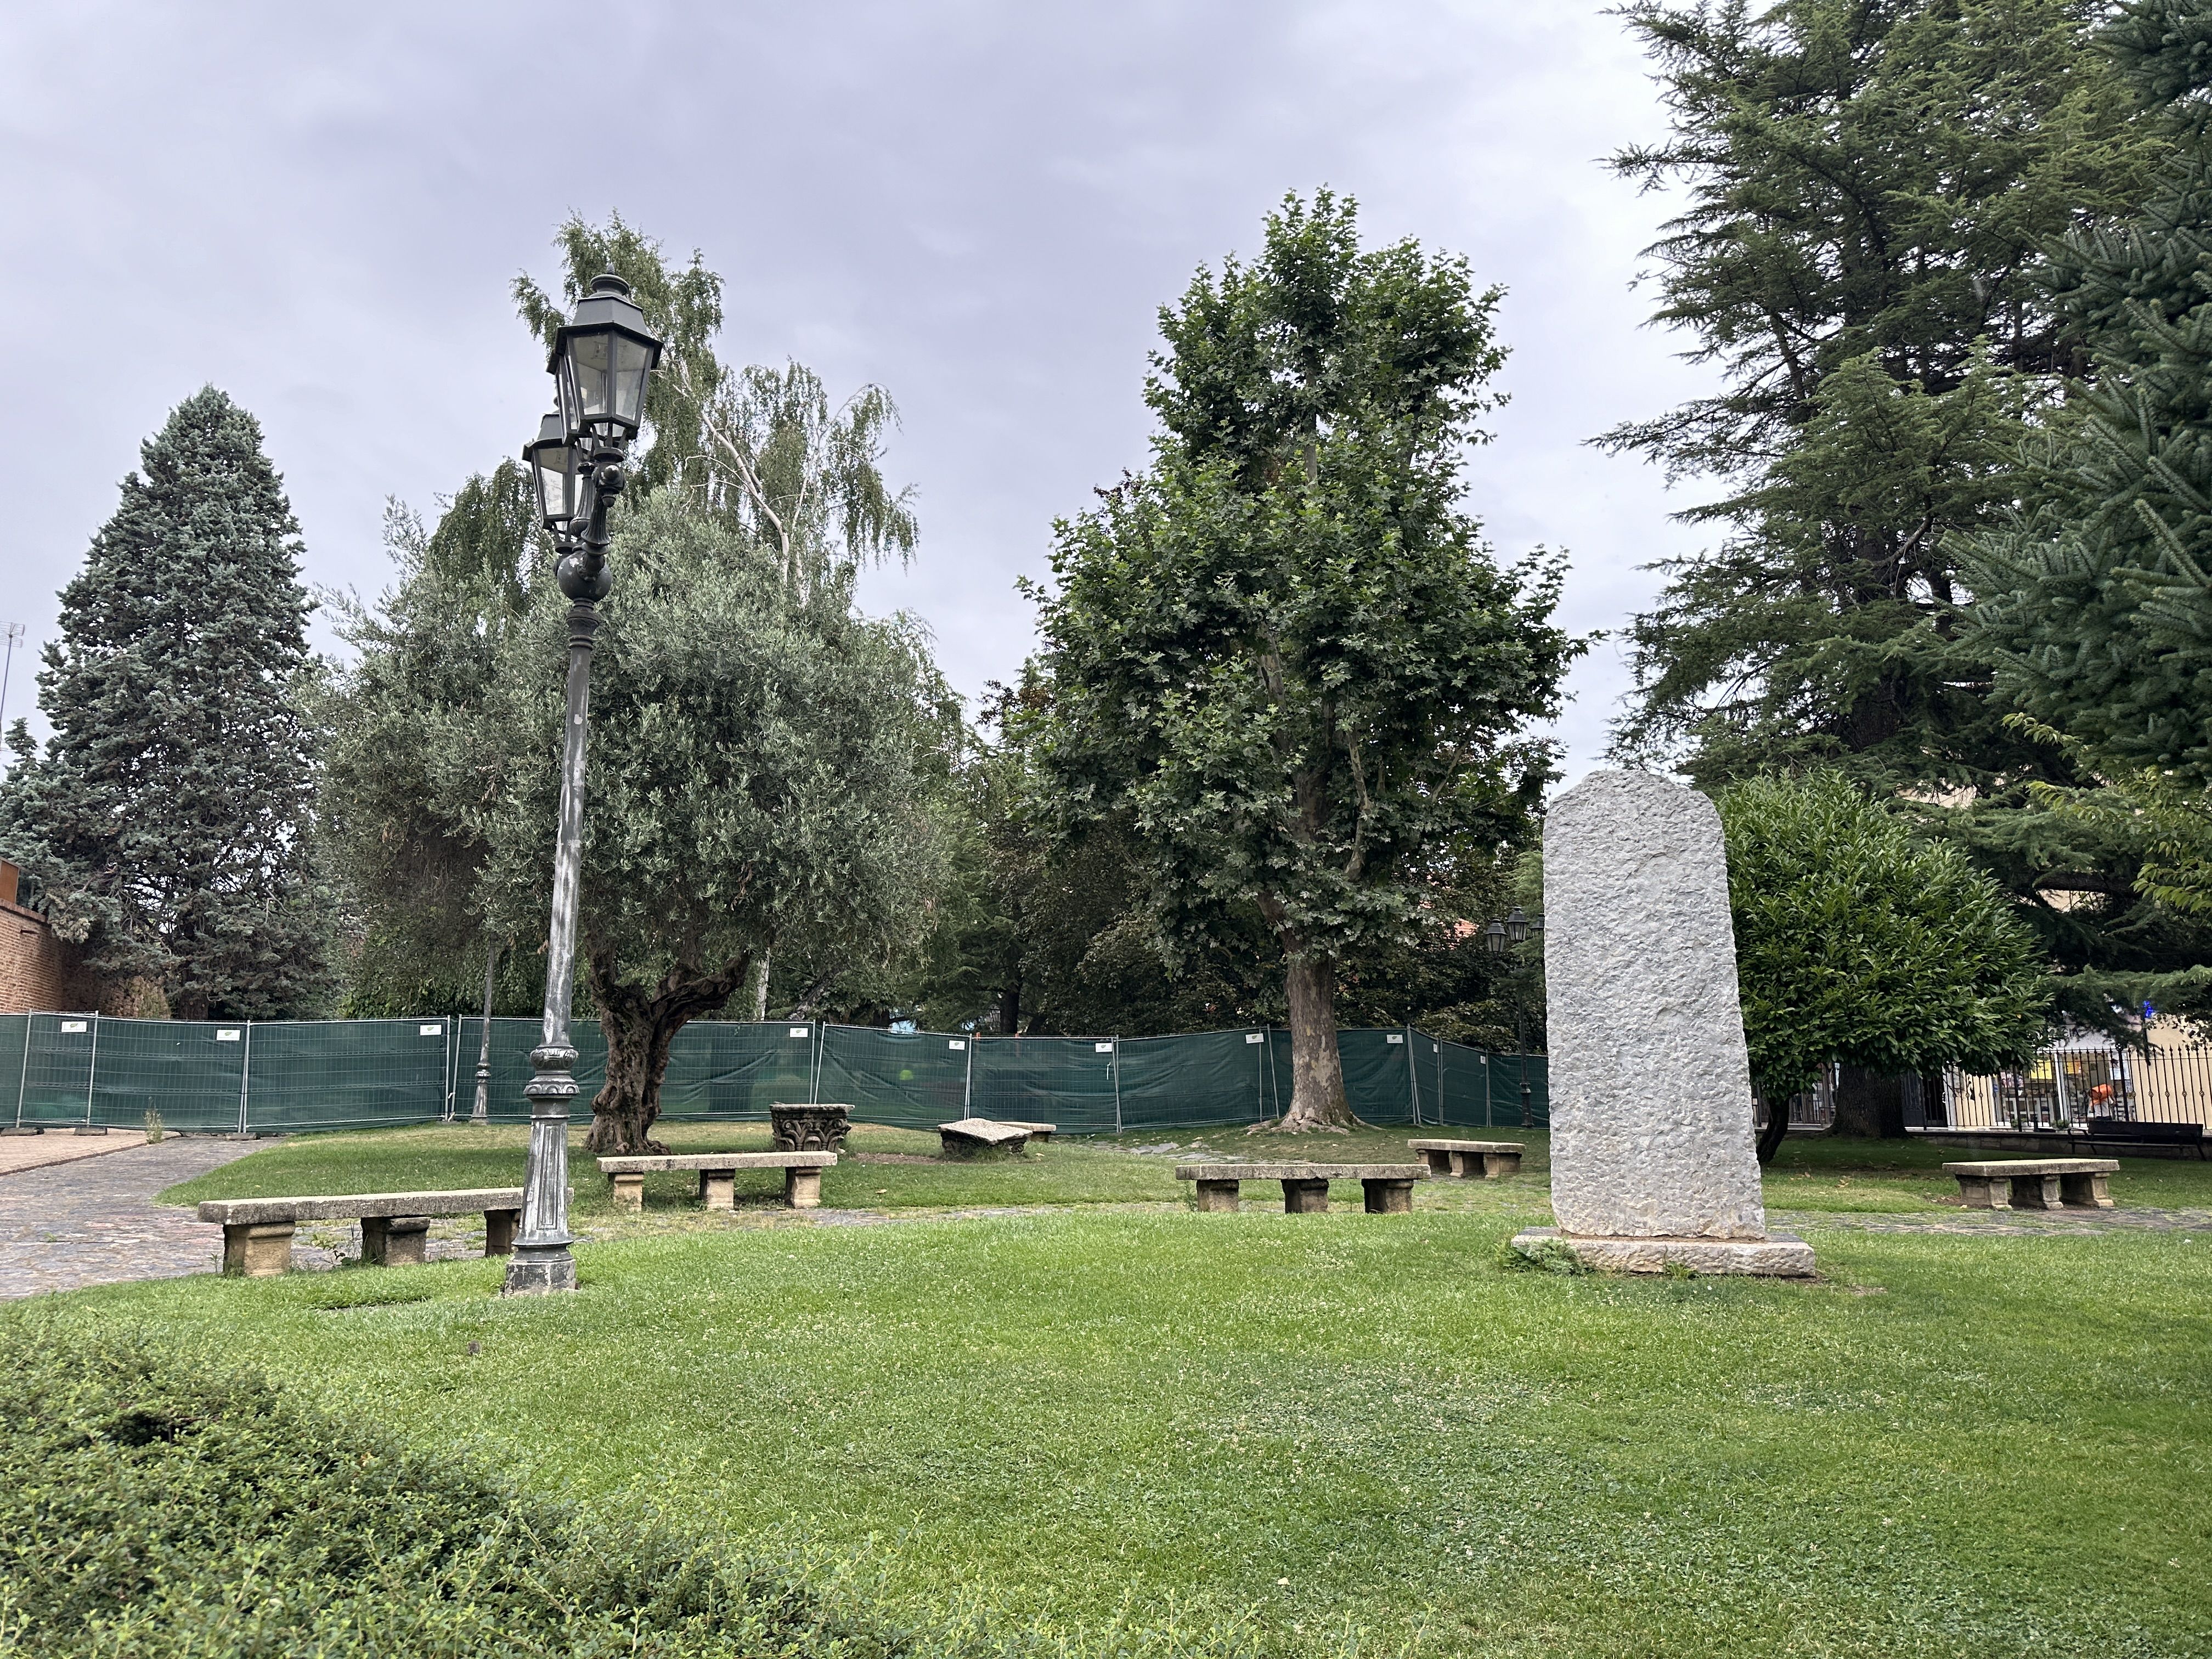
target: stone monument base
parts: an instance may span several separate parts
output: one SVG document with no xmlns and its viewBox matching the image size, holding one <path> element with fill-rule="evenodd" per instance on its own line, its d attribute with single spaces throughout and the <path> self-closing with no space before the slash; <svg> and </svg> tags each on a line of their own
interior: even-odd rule
<svg viewBox="0 0 2212 1659">
<path fill-rule="evenodd" d="M 1601 1271 L 1656 1273 L 1677 1265 L 1699 1274 L 1739 1274 L 1802 1278 L 1815 1274 L 1812 1247 L 1791 1234 L 1774 1233 L 1761 1240 L 1734 1240 L 1698 1237 L 1600 1237 L 1563 1236 L 1556 1227 L 1526 1229 L 1512 1238 L 1513 1249 L 1534 1257 L 1547 1245 L 1564 1244 L 1588 1266 Z"/>
</svg>

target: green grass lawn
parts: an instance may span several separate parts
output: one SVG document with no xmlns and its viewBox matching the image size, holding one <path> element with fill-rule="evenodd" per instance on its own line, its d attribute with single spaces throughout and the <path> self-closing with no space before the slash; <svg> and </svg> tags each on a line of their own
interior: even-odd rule
<svg viewBox="0 0 2212 1659">
<path fill-rule="evenodd" d="M 896 1604 L 940 1607 L 966 1596 L 999 1618 L 1233 1632 L 1269 1655 L 2212 1655 L 2212 1237 L 2184 1231 L 2054 1237 L 1866 1234 L 1808 1221 L 1825 1279 L 1814 1284 L 1559 1277 L 1502 1265 L 1503 1237 L 1545 1206 L 1541 1137 L 1528 1172 L 1510 1182 L 1425 1182 L 1413 1217 L 1198 1215 L 1179 1207 L 1098 1208 L 1174 1197 L 1173 1152 L 1058 1143 L 1034 1159 L 960 1166 L 850 1163 L 828 1201 L 884 1208 L 1081 1203 L 1027 1214 L 616 1234 L 579 1249 L 584 1289 L 569 1299 L 501 1303 L 495 1262 L 118 1287 L 65 1297 L 68 1316 L 143 1320 L 183 1340 L 260 1359 L 295 1386 L 598 1504 L 664 1506 L 750 1548 L 798 1543 L 860 1561 Z M 290 1143 L 191 1183 L 251 1193 L 515 1180 L 513 1133 L 441 1129 Z M 1934 1207 L 1948 1186 L 1917 1148 L 1793 1141 L 1769 1184 L 1777 1209 Z M 2114 1188 L 2123 1203 L 2212 1204 L 2212 1171 L 2131 1161 Z M 1305 1142 L 1319 1156 L 1389 1157 L 1405 1133 Z M 730 1145 L 752 1132 L 670 1126 L 672 1140 Z M 1085 1651 L 1203 1651 L 1115 1637 Z M 855 1135 L 860 1150 L 919 1146 L 884 1130 Z M 1216 1151 L 1273 1152 L 1231 1133 L 1208 1139 Z"/>
<path fill-rule="evenodd" d="M 1360 1162 L 1419 1161 L 1407 1147 L 1408 1137 L 1441 1131 L 1367 1128 L 1346 1135 L 1249 1136 L 1239 1127 L 1054 1139 L 1012 1158 L 941 1161 L 935 1133 L 863 1125 L 855 1127 L 844 1161 L 824 1174 L 823 1203 L 836 1208 L 892 1209 L 1180 1201 L 1190 1190 L 1172 1178 L 1176 1162 L 1226 1157 Z M 178 1204 L 218 1198 L 520 1185 L 523 1176 L 527 1131 L 520 1126 L 480 1129 L 458 1125 L 298 1136 L 173 1188 L 163 1196 Z M 1939 1166 L 1957 1152 L 1917 1140 L 1880 1143 L 1793 1136 L 1765 1175 L 1766 1203 L 1773 1211 L 1899 1212 L 1956 1207 L 1957 1185 Z M 1419 1188 L 1421 1205 L 1547 1218 L 1548 1136 L 1538 1131 L 1452 1131 L 1451 1136 L 1517 1140 L 1528 1149 L 1521 1176 L 1504 1182 L 1434 1182 Z M 683 1173 L 647 1176 L 642 1224 L 611 1211 L 609 1186 L 582 1150 L 580 1129 L 570 1137 L 578 1219 L 597 1229 L 652 1228 L 679 1217 L 699 1218 L 696 1177 Z M 2120 1204 L 2165 1208 L 2212 1206 L 2212 1164 L 2192 1160 L 2125 1159 L 2112 1188 Z M 769 1148 L 766 1125 L 662 1123 L 656 1133 L 677 1152 Z M 738 1177 L 740 1208 L 780 1210 L 781 1177 L 768 1172 Z M 1333 1203 L 1357 1209 L 1361 1188 L 1352 1182 L 1334 1188 Z M 1263 1203 L 1275 1189 L 1255 1186 L 1247 1202 Z"/>
</svg>

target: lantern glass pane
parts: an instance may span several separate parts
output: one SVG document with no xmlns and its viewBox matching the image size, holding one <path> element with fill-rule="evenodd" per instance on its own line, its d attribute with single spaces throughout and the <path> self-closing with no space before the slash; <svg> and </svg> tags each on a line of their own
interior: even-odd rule
<svg viewBox="0 0 2212 1659">
<path fill-rule="evenodd" d="M 643 398 L 651 365 L 651 352 L 646 343 L 625 335 L 612 337 L 612 413 L 632 427 L 641 425 Z"/>
<path fill-rule="evenodd" d="M 563 520 L 570 516 L 569 495 L 570 475 L 568 465 L 570 451 L 565 445 L 541 449 L 536 458 L 543 517 L 549 522 Z"/>
<path fill-rule="evenodd" d="M 615 337 L 605 332 L 571 334 L 564 350 L 568 373 L 574 376 L 574 410 L 569 411 L 573 429 L 578 425 L 607 418 L 614 413 L 611 368 L 611 349 Z"/>
</svg>

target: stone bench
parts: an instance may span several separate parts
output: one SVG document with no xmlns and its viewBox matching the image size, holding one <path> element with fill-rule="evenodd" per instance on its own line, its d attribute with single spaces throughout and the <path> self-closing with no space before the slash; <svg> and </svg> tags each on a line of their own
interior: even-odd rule
<svg viewBox="0 0 2212 1659">
<path fill-rule="evenodd" d="M 485 1219 L 487 1257 L 512 1252 L 523 1202 L 522 1188 L 206 1200 L 198 1205 L 198 1219 L 223 1226 L 222 1273 L 234 1276 L 274 1276 L 289 1269 L 295 1227 L 301 1222 L 358 1219 L 362 1225 L 362 1262 L 371 1265 L 412 1265 L 423 1263 L 428 1229 L 434 1217 L 482 1213 Z"/>
<path fill-rule="evenodd" d="M 938 1125 L 943 1155 L 952 1158 L 971 1158 L 992 1152 L 1017 1152 L 1024 1148 L 1032 1133 L 1030 1127 L 971 1117 Z"/>
<path fill-rule="evenodd" d="M 1963 1201 L 1970 1207 L 1999 1208 L 2057 1209 L 2069 1206 L 2104 1208 L 2114 1206 L 2106 1189 L 2106 1177 L 2119 1170 L 2118 1160 L 2091 1158 L 2055 1158 L 2048 1159 L 1947 1162 L 1942 1170 L 1958 1180 Z"/>
<path fill-rule="evenodd" d="M 1177 1165 L 1176 1178 L 1196 1183 L 1197 1208 L 1203 1212 L 1235 1212 L 1240 1206 L 1240 1183 L 1249 1181 L 1274 1181 L 1282 1183 L 1285 1213 L 1322 1213 L 1327 1212 L 1329 1182 L 1339 1180 L 1361 1182 L 1366 1213 L 1409 1213 L 1413 1183 L 1428 1174 L 1424 1164 L 1330 1164 L 1303 1162 L 1255 1163 Z"/>
<path fill-rule="evenodd" d="M 1430 1173 L 1437 1176 L 1449 1176 L 1463 1179 L 1493 1179 L 1518 1173 L 1524 1149 L 1521 1143 L 1428 1139 L 1410 1139 L 1409 1149 L 1425 1155 Z"/>
<path fill-rule="evenodd" d="M 1025 1131 L 1031 1141 L 1049 1142 L 1056 1133 L 1056 1124 L 1012 1120 L 994 1120 L 1002 1127 Z"/>
<path fill-rule="evenodd" d="M 785 1204 L 794 1210 L 820 1206 L 822 1170 L 838 1163 L 838 1154 L 823 1151 L 781 1151 L 749 1153 L 671 1154 L 605 1157 L 597 1159 L 600 1170 L 611 1177 L 616 1207 L 635 1211 L 642 1209 L 644 1177 L 648 1173 L 684 1170 L 697 1171 L 699 1196 L 706 1209 L 727 1211 L 734 1209 L 734 1175 L 740 1170 L 777 1169 L 785 1172 Z"/>
</svg>

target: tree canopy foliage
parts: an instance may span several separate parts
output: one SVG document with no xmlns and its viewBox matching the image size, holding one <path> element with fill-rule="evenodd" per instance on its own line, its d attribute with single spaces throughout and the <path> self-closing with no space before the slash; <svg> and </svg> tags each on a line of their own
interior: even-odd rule
<svg viewBox="0 0 2212 1659">
<path fill-rule="evenodd" d="M 1717 797 L 1726 835 L 1740 993 L 1754 1090 L 1769 1110 L 1760 1156 L 1771 1158 L 1787 1127 L 1786 1103 L 1832 1060 L 1891 1075 L 1936 1073 L 1948 1065 L 1982 1072 L 2019 1062 L 2048 1029 L 2051 986 L 2035 940 L 2002 890 L 1952 846 L 1926 842 L 1839 775 L 1826 772 L 1799 779 L 1762 777 L 1732 785 Z"/>
<path fill-rule="evenodd" d="M 1559 677 L 1576 647 L 1549 622 L 1559 576 L 1555 561 L 1502 570 L 1460 507 L 1462 462 L 1502 356 L 1492 330 L 1496 293 L 1475 290 L 1463 260 L 1429 256 L 1412 240 L 1362 252 L 1353 204 L 1322 192 L 1270 214 L 1260 256 L 1201 272 L 1160 320 L 1165 343 L 1145 393 L 1159 422 L 1151 467 L 1102 494 L 1098 507 L 1058 526 L 1054 591 L 1041 592 L 1042 769 L 1067 828 L 1125 825 L 1160 933 L 1186 949 L 1257 920 L 1283 953 L 1296 1081 L 1287 1129 L 1337 1125 L 1349 1118 L 1334 1037 L 1340 963 L 1364 945 L 1404 939 L 1444 888 L 1455 858 L 1488 860 L 1523 836 L 1550 769 L 1549 751 L 1522 726 L 1554 708 Z"/>
<path fill-rule="evenodd" d="M 961 738 L 957 712 L 916 623 L 858 615 L 852 586 L 862 563 L 911 547 L 915 529 L 906 496 L 886 485 L 876 464 L 894 409 L 878 389 L 834 411 L 804 368 L 726 373 L 714 354 L 720 282 L 698 262 L 672 269 L 654 244 L 617 219 L 599 229 L 573 221 L 562 232 L 568 292 L 608 267 L 628 278 L 670 353 L 653 385 L 635 483 L 614 516 L 613 591 L 604 605 L 593 669 L 581 930 L 586 988 L 609 1041 L 608 1083 L 595 1103 L 594 1146 L 629 1151 L 649 1138 L 670 1041 L 689 1018 L 718 1010 L 775 949 L 819 981 L 872 970 L 917 942 L 933 920 L 946 866 L 945 805 Z M 332 786 L 363 918 L 365 965 L 416 959 L 476 928 L 502 942 L 528 941 L 543 928 L 555 820 L 567 611 L 520 471 L 505 466 L 465 483 L 428 534 L 401 514 L 392 537 L 402 580 L 374 610 L 354 607 L 345 626 L 361 656 L 334 688 Z M 543 331 L 558 308 L 527 278 L 517 289 L 525 319 Z M 428 879 L 413 893 L 390 893 L 381 883 L 399 861 L 418 861 Z"/>
</svg>

